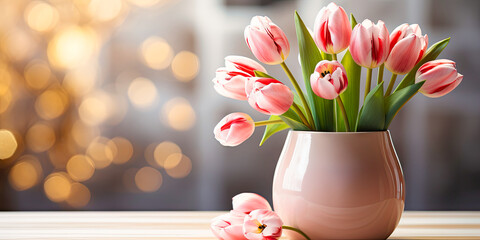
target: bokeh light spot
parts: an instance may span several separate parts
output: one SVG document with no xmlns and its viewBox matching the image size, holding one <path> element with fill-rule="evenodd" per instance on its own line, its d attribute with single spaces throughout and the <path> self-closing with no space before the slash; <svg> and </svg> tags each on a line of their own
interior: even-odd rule
<svg viewBox="0 0 480 240">
<path fill-rule="evenodd" d="M 187 156 L 183 155 L 180 161 L 172 168 L 167 168 L 166 170 L 167 174 L 173 178 L 183 178 L 187 176 L 191 172 L 192 168 L 192 163 L 190 159 Z"/>
<path fill-rule="evenodd" d="M 157 170 L 151 167 L 144 167 L 139 170 L 138 171 L 135 176 L 135 183 L 138 188 L 139 189 L 144 192 L 154 192 L 158 190 L 162 184 L 163 179 L 161 173 Z"/>
<path fill-rule="evenodd" d="M 49 125 L 42 123 L 37 123 L 31 127 L 27 132 L 25 138 L 27 146 L 34 152 L 43 152 L 48 150 L 52 147 L 55 142 L 56 138 L 54 130 Z"/>
<path fill-rule="evenodd" d="M 71 192 L 71 187 L 72 183 L 67 174 L 63 172 L 57 172 L 49 175 L 46 179 L 44 183 L 44 190 L 46 195 L 51 201 L 56 202 L 61 202 L 67 199 L 69 196 Z"/>
<path fill-rule="evenodd" d="M 108 21 L 112 20 L 118 16 L 122 10 L 123 4 L 122 0 L 91 0 L 88 6 L 88 9 L 90 14 L 92 18 L 97 20 L 100 21 Z"/>
<path fill-rule="evenodd" d="M 187 82 L 192 80 L 197 76 L 199 68 L 199 62 L 198 58 L 194 53 L 187 51 L 180 51 L 174 58 L 171 65 L 172 71 L 174 75 L 178 80 L 183 82 Z"/>
<path fill-rule="evenodd" d="M 113 163 L 118 164 L 122 164 L 128 162 L 131 158 L 133 154 L 133 148 L 132 143 L 128 140 L 122 137 L 116 137 L 112 139 L 111 138 L 111 142 L 116 145 L 117 150 L 118 150 L 116 155 L 113 160 Z"/>
<path fill-rule="evenodd" d="M 164 164 L 168 157 L 172 155 L 179 154 L 181 155 L 181 148 L 176 144 L 172 142 L 168 141 L 164 141 L 157 145 L 154 150 L 154 159 L 157 165 L 164 168 Z"/>
<path fill-rule="evenodd" d="M 37 158 L 31 155 L 27 155 L 21 157 L 15 165 L 10 169 L 8 179 L 10 184 L 15 190 L 19 191 L 23 191 L 29 189 L 34 186 L 38 183 L 40 179 L 42 174 L 42 170 L 41 165 Z"/>
<path fill-rule="evenodd" d="M 164 121 L 167 125 L 176 130 L 181 131 L 185 131 L 190 129 L 194 125 L 196 118 L 195 112 L 190 104 L 186 99 L 178 97 L 170 100 L 163 106 L 162 117 Z"/>
<path fill-rule="evenodd" d="M 49 89 L 42 93 L 37 99 L 35 103 L 35 109 L 38 115 L 45 120 L 49 120 L 54 119 L 58 117 L 63 114 L 68 104 L 68 98 L 66 94 L 62 90 L 58 89 Z"/>
<path fill-rule="evenodd" d="M 78 109 L 79 115 L 81 120 L 87 124 L 91 126 L 95 126 L 100 124 L 106 121 L 110 116 L 115 107 L 114 102 L 113 104 L 111 97 L 106 93 L 101 91 L 97 91 L 93 93 L 86 96 L 80 105 Z"/>
<path fill-rule="evenodd" d="M 41 32 L 50 31 L 57 23 L 59 18 L 59 14 L 57 10 L 51 5 L 43 1 L 32 1 L 27 5 L 25 12 L 25 20 L 28 26 L 32 29 Z"/>
<path fill-rule="evenodd" d="M 67 163 L 66 168 L 67 171 L 71 178 L 76 181 L 85 181 L 89 179 L 93 176 L 95 169 L 94 163 L 88 156 L 80 155 L 76 155 L 72 157 L 71 157 Z"/>
<path fill-rule="evenodd" d="M 84 185 L 80 183 L 74 183 L 72 184 L 71 185 L 71 190 L 69 195 L 67 199 L 66 198 L 66 203 L 72 207 L 76 208 L 80 208 L 86 206 L 89 202 L 91 198 L 91 194 L 89 189 Z"/>
<path fill-rule="evenodd" d="M 150 37 L 142 43 L 141 49 L 140 53 L 146 65 L 153 69 L 161 70 L 167 68 L 170 64 L 174 55 L 172 47 L 163 39 L 159 37 Z"/>
<path fill-rule="evenodd" d="M 118 151 L 116 145 L 108 139 L 103 137 L 98 137 L 93 140 L 93 142 L 88 146 L 87 151 L 87 155 L 94 161 L 96 170 L 97 169 L 102 169 L 110 165 Z"/>
<path fill-rule="evenodd" d="M 147 108 L 151 106 L 154 102 L 157 96 L 157 90 L 153 82 L 148 79 L 144 78 L 137 78 L 133 80 L 128 89 L 128 96 L 133 105 L 139 108 Z"/>
<path fill-rule="evenodd" d="M 11 157 L 15 152 L 18 146 L 17 142 L 15 138 L 15 137 L 11 131 L 3 129 L 0 129 L 0 159 L 6 159 Z"/>
<path fill-rule="evenodd" d="M 25 82 L 26 80 L 27 85 L 34 89 L 43 89 L 43 88 L 47 87 L 50 82 L 51 76 L 51 71 L 48 65 L 45 61 L 41 60 L 34 60 L 27 65 L 24 72 Z"/>
</svg>

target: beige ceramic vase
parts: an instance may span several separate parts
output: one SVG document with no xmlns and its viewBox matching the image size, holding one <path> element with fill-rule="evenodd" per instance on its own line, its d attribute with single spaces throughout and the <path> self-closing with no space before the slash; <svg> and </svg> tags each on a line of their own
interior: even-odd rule
<svg viewBox="0 0 480 240">
<path fill-rule="evenodd" d="M 276 168 L 273 186 L 273 198 L 274 208 L 286 225 L 298 228 L 305 232 L 312 240 L 329 239 L 387 239 L 397 226 L 404 208 L 405 191 L 403 173 L 388 131 L 344 133 L 297 131 L 290 131 Z M 288 231 L 284 232 L 292 239 L 304 239 L 301 235 Z"/>
</svg>

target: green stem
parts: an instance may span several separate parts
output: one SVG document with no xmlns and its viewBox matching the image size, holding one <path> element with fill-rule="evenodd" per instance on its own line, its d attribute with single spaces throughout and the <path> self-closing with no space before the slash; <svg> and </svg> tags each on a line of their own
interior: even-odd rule
<svg viewBox="0 0 480 240">
<path fill-rule="evenodd" d="M 298 233 L 304 237 L 308 240 L 311 240 L 304 232 L 299 229 L 289 226 L 284 226 L 286 225 L 282 226 L 282 230 L 283 229 L 294 231 Z"/>
<path fill-rule="evenodd" d="M 367 96 L 370 91 L 371 86 L 372 70 L 371 68 L 367 68 L 367 77 L 366 81 L 365 90 L 364 100 L 365 100 Z"/>
<path fill-rule="evenodd" d="M 380 84 L 383 80 L 384 68 L 384 64 L 382 64 L 379 68 L 378 73 L 377 84 Z"/>
<path fill-rule="evenodd" d="M 387 90 L 385 94 L 385 97 L 390 95 L 390 94 L 393 89 L 397 76 L 397 74 L 392 74 Z"/>
<path fill-rule="evenodd" d="M 304 105 L 310 125 L 313 126 L 314 121 L 313 120 L 313 116 L 310 109 L 308 104 L 302 91 L 296 80 L 291 72 L 285 62 L 283 62 L 280 64 L 283 69 L 292 83 L 301 100 L 303 105 Z"/>
<path fill-rule="evenodd" d="M 259 121 L 255 122 L 255 127 L 264 126 L 264 125 L 277 124 L 284 123 L 283 120 L 265 120 L 263 121 Z"/>
<path fill-rule="evenodd" d="M 333 53 L 335 54 L 332 54 L 332 59 L 336 61 L 337 61 L 337 54 Z"/>
<path fill-rule="evenodd" d="M 339 95 L 336 99 L 337 101 L 337 103 L 341 111 L 343 119 L 344 119 L 345 127 L 347 132 L 350 132 L 350 128 L 346 111 L 343 103 Z"/>
<path fill-rule="evenodd" d="M 301 119 L 304 124 L 309 128 L 312 130 L 313 130 L 311 125 L 310 125 L 308 121 L 305 117 L 303 113 L 297 104 L 295 102 L 292 104 L 292 108 L 297 114 Z"/>
</svg>

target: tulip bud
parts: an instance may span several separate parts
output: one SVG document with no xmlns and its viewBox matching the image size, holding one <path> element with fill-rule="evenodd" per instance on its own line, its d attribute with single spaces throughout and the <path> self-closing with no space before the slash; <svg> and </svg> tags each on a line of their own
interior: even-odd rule
<svg viewBox="0 0 480 240">
<path fill-rule="evenodd" d="M 255 124 L 251 117 L 247 114 L 237 112 L 239 113 L 232 113 L 223 118 L 216 126 L 214 129 L 214 133 L 215 137 L 222 145 L 227 146 L 236 146 L 240 144 L 250 137 L 253 133 L 255 128 Z"/>
<path fill-rule="evenodd" d="M 241 100 L 246 100 L 247 98 L 245 90 L 245 84 L 248 78 L 255 77 L 254 70 L 260 71 L 266 73 L 265 68 L 255 61 L 251 59 L 245 57 L 239 56 L 227 56 L 225 59 L 225 67 L 217 69 L 216 73 L 216 77 L 212 80 L 215 89 L 220 95 L 234 99 Z"/>
<path fill-rule="evenodd" d="M 315 69 L 310 78 L 311 87 L 313 92 L 320 97 L 331 100 L 336 98 L 347 88 L 348 82 L 345 69 L 344 69 L 343 65 L 336 61 L 321 60 L 316 66 Z"/>
<path fill-rule="evenodd" d="M 247 214 L 254 210 L 261 209 L 272 210 L 270 205 L 266 199 L 259 195 L 254 193 L 242 193 L 233 197 L 232 200 L 233 210 Z"/>
<path fill-rule="evenodd" d="M 450 92 L 458 86 L 462 80 L 464 76 L 457 72 L 456 65 L 454 61 L 443 59 L 428 62 L 422 65 L 418 70 L 416 74 L 416 82 L 426 81 L 425 82 L 419 91 L 423 94 L 428 97 L 435 98 L 443 96 Z"/>
<path fill-rule="evenodd" d="M 284 113 L 289 109 L 293 102 L 293 94 L 289 88 L 281 82 L 277 80 L 269 78 L 250 78 L 247 82 L 245 89 L 247 93 L 248 102 L 253 108 L 262 113 L 270 115 L 280 115 Z"/>
<path fill-rule="evenodd" d="M 331 2 L 327 7 L 323 7 L 318 14 L 315 21 L 314 30 L 314 38 L 315 42 L 320 49 L 324 52 L 331 54 L 336 54 L 344 50 L 349 46 L 351 34 L 351 26 L 347 15 L 344 9 Z"/>
<path fill-rule="evenodd" d="M 229 213 L 219 216 L 213 219 L 210 226 L 211 230 L 216 237 L 221 240 L 242 240 L 246 239 L 243 233 L 243 225 L 246 214 L 239 212 L 234 211 L 230 211 Z"/>
<path fill-rule="evenodd" d="M 426 52 L 428 44 L 428 35 L 422 36 L 420 27 L 416 24 L 410 25 L 406 24 L 402 24 L 395 29 L 390 36 L 390 53 L 386 62 L 385 63 L 386 68 L 392 72 L 396 74 L 405 74 L 411 71 L 416 64 L 422 59 L 424 53 Z"/>
<path fill-rule="evenodd" d="M 368 68 L 374 68 L 384 63 L 389 54 L 389 34 L 384 22 L 380 20 L 377 24 L 367 19 L 353 28 L 350 44 L 350 50 L 353 60 L 359 65 Z"/>
<path fill-rule="evenodd" d="M 259 61 L 264 62 L 262 63 L 273 65 L 281 63 L 288 57 L 290 50 L 289 42 L 284 32 L 267 17 L 256 16 L 251 19 L 251 23 L 245 29 L 244 35 L 248 46 Z"/>
<path fill-rule="evenodd" d="M 245 217 L 243 228 L 243 232 L 245 237 L 250 240 L 270 240 L 279 239 L 282 234 L 282 229 L 283 223 L 281 219 L 275 212 L 268 210 L 263 209 L 259 209 L 253 211 Z"/>
</svg>

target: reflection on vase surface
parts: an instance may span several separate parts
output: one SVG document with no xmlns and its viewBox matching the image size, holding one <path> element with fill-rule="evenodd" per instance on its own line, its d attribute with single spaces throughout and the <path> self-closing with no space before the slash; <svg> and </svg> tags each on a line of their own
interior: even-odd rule
<svg viewBox="0 0 480 240">
<path fill-rule="evenodd" d="M 273 193 L 274 207 L 286 225 L 294 226 L 302 230 L 313 239 L 386 239 L 393 232 L 399 221 L 404 208 L 405 190 L 402 170 L 398 160 L 388 131 L 378 132 L 336 133 L 291 131 L 288 136 L 277 166 L 274 179 Z M 287 233 L 293 239 L 304 239 L 292 233 Z"/>
</svg>

